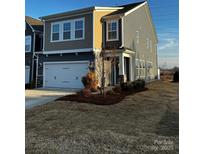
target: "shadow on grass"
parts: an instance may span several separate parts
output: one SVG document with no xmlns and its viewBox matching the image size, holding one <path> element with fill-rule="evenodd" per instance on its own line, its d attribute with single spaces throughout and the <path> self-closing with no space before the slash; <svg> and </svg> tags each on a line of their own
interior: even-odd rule
<svg viewBox="0 0 205 154">
<path fill-rule="evenodd" d="M 178 136 L 179 134 L 179 114 L 175 112 L 171 112 L 167 111 L 159 123 L 159 125 L 157 129 L 156 134 L 166 136 Z"/>
</svg>

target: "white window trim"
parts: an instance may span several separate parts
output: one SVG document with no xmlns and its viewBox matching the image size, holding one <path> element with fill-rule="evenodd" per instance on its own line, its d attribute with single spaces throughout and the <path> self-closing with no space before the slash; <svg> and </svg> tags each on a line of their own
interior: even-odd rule
<svg viewBox="0 0 205 154">
<path fill-rule="evenodd" d="M 61 35 L 60 37 L 61 30 L 61 26 L 60 23 L 54 22 L 56 23 L 51 23 L 51 40 L 52 42 L 56 42 L 60 40 L 61 38 L 60 39 Z M 59 24 L 59 40 L 53 40 L 53 25 L 56 25 Z"/>
<path fill-rule="evenodd" d="M 138 45 L 139 43 L 140 37 L 139 30 L 137 30 L 136 33 L 136 37 L 137 41 L 136 41 Z"/>
<path fill-rule="evenodd" d="M 31 41 L 32 43 L 31 39 L 31 35 L 27 35 L 29 36 L 25 36 L 25 47 L 26 45 L 26 39 L 29 38 L 30 38 L 30 46 L 29 50 L 25 50 L 25 52 L 31 52 Z M 28 44 L 27 43 L 27 45 L 28 45 Z"/>
<path fill-rule="evenodd" d="M 119 39 L 119 20 L 117 19 L 113 20 L 108 20 L 106 23 L 106 41 L 118 41 Z M 115 21 L 117 25 L 116 26 L 117 30 L 116 28 L 117 34 L 117 38 L 115 39 L 108 39 L 108 24 L 110 23 L 114 23 Z"/>
<path fill-rule="evenodd" d="M 51 25 L 50 40 L 51 43 L 55 42 L 59 42 L 70 41 L 81 40 L 85 39 L 85 18 L 77 18 L 79 19 L 66 20 L 58 22 L 52 22 Z M 83 22 L 83 37 L 81 38 L 75 38 L 75 21 L 79 21 L 82 20 Z M 71 39 L 63 39 L 63 25 L 64 23 L 68 23 L 69 21 L 71 24 Z M 52 40 L 53 29 L 53 25 L 55 24 L 59 24 L 59 40 Z"/>
<path fill-rule="evenodd" d="M 64 22 L 62 25 L 62 39 L 65 41 L 71 40 L 72 36 L 72 26 L 71 28 L 72 24 L 71 22 Z M 65 23 L 70 23 L 70 30 L 68 30 L 64 31 L 64 27 L 63 27 Z M 70 32 L 70 39 L 63 39 L 64 35 L 64 32 Z"/>
<path fill-rule="evenodd" d="M 150 42 L 150 51 L 152 54 L 152 48 L 153 44 L 152 46 L 152 40 L 150 40 L 149 44 Z"/>
<path fill-rule="evenodd" d="M 72 21 L 74 21 L 74 39 L 76 40 L 80 40 L 84 39 L 85 27 L 85 23 L 84 18 L 80 18 L 82 19 L 76 19 Z M 77 21 L 81 21 L 82 20 L 83 22 L 83 26 L 82 31 L 83 29 L 83 34 L 82 38 L 75 38 L 75 30 L 76 32 L 75 25 L 76 20 Z M 76 30 L 80 30 L 82 29 L 78 29 Z"/>
</svg>

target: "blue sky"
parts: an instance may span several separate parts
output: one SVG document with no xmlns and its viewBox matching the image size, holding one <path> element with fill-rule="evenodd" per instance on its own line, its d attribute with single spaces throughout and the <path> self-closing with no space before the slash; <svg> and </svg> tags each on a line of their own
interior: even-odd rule
<svg viewBox="0 0 205 154">
<path fill-rule="evenodd" d="M 169 67 L 178 66 L 179 44 L 179 34 L 178 36 L 179 30 L 179 0 L 148 0 L 149 5 L 150 7 L 153 20 L 155 26 L 159 41 L 158 46 L 158 58 L 160 67 Z M 26 0 L 26 4 L 25 9 L 26 15 L 31 16 L 35 18 L 46 15 L 77 9 L 85 7 L 94 6 L 106 6 L 121 5 L 140 1 L 142 0 Z"/>
</svg>

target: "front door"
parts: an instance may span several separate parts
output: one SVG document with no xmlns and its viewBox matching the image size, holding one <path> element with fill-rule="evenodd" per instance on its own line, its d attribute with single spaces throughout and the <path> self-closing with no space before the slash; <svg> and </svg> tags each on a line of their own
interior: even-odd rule
<svg viewBox="0 0 205 154">
<path fill-rule="evenodd" d="M 113 86 L 114 85 L 115 85 L 119 83 L 119 57 L 115 57 L 117 58 L 112 60 L 111 71 L 112 69 L 111 74 L 111 78 L 112 82 L 111 80 Z"/>
<path fill-rule="evenodd" d="M 125 75 L 125 81 L 130 81 L 130 58 L 128 57 L 124 57 L 124 69 L 125 73 L 124 71 Z"/>
</svg>

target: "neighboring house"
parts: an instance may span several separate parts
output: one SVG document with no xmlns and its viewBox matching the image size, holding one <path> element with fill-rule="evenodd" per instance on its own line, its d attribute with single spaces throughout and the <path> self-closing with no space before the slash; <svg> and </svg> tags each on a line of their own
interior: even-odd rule
<svg viewBox="0 0 205 154">
<path fill-rule="evenodd" d="M 42 51 L 43 43 L 43 24 L 41 21 L 28 16 L 26 16 L 25 19 L 25 85 L 26 83 L 27 87 L 31 87 L 34 86 L 31 84 L 35 84 L 36 78 L 36 67 L 35 56 L 35 52 L 40 51 Z"/>
<path fill-rule="evenodd" d="M 103 52 L 106 58 L 105 63 L 105 67 L 106 85 L 113 85 L 118 84 L 120 80 L 127 81 L 132 81 L 141 78 L 148 80 L 157 79 L 157 37 L 147 2 L 142 2 L 116 7 L 92 7 L 41 17 L 41 19 L 44 23 L 44 43 L 43 51 L 38 53 L 39 60 L 38 67 L 38 87 L 79 88 L 83 87 L 81 80 L 82 76 L 85 76 L 88 71 L 88 67 L 92 65 L 95 69 L 101 82 L 102 66 L 101 53 Z"/>
</svg>

